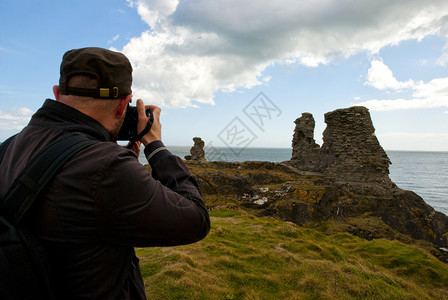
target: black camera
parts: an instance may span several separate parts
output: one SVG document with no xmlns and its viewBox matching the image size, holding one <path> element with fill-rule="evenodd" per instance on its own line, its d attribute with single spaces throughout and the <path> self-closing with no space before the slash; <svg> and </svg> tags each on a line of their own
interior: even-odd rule
<svg viewBox="0 0 448 300">
<path fill-rule="evenodd" d="M 137 108 L 134 106 L 130 106 L 128 103 L 127 109 L 123 123 L 122 127 L 117 137 L 117 140 L 136 141 L 139 133 L 137 132 L 138 116 Z M 145 108 L 145 112 L 147 117 L 151 117 L 150 121 L 152 124 L 152 113 L 150 108 Z"/>
</svg>

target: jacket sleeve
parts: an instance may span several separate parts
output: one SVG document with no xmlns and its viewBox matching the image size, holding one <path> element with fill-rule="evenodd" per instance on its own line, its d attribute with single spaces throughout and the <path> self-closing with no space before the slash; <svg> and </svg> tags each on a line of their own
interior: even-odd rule
<svg viewBox="0 0 448 300">
<path fill-rule="evenodd" d="M 192 243 L 202 239 L 208 234 L 210 227 L 210 221 L 207 209 L 204 203 L 197 183 L 181 159 L 168 151 L 161 142 L 155 142 L 147 146 L 145 154 L 153 154 L 149 159 L 152 170 L 152 176 L 148 171 L 137 159 L 126 151 L 116 153 L 109 158 L 107 163 L 102 169 L 100 179 L 94 192 L 97 205 L 97 215 L 101 238 L 113 244 L 126 245 L 131 245 L 139 247 L 152 246 L 171 246 Z"/>
</svg>

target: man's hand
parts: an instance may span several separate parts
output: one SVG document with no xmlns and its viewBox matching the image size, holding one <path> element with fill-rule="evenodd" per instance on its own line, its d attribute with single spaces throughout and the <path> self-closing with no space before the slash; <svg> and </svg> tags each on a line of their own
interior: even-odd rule
<svg viewBox="0 0 448 300">
<path fill-rule="evenodd" d="M 136 152 L 137 157 L 139 157 L 140 153 L 140 149 L 141 143 L 140 141 L 137 141 L 133 142 L 129 142 L 127 146 L 126 147 L 126 148 L 132 150 L 135 154 Z"/>
<path fill-rule="evenodd" d="M 146 146 L 154 141 L 161 140 L 161 131 L 160 116 L 161 110 L 159 107 L 152 105 L 148 105 L 152 112 L 154 118 L 152 126 L 150 130 L 147 134 L 142 137 L 140 141 Z M 138 98 L 137 103 L 138 121 L 138 125 L 137 127 L 139 133 L 145 128 L 147 123 L 149 119 L 145 113 L 145 106 L 142 100 Z"/>
</svg>

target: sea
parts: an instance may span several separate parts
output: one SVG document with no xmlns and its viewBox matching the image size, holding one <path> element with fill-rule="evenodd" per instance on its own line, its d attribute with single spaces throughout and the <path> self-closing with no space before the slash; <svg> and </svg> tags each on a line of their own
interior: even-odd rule
<svg viewBox="0 0 448 300">
<path fill-rule="evenodd" d="M 385 151 L 392 163 L 389 168 L 391 180 L 399 187 L 406 190 L 410 190 L 418 194 L 428 204 L 438 211 L 448 215 L 448 152 L 424 152 L 402 151 Z M 207 161 L 262 161 L 279 162 L 289 160 L 292 154 L 292 148 L 247 148 L 205 147 L 206 157 Z M 167 148 L 174 154 L 182 158 L 190 154 L 190 146 L 168 146 Z M 142 164 L 148 164 L 142 150 L 139 160 Z"/>
</svg>

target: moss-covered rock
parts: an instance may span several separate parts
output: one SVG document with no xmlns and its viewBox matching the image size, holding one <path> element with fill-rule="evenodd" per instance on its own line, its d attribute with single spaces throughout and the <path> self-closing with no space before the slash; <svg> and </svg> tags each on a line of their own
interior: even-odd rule
<svg viewBox="0 0 448 300">
<path fill-rule="evenodd" d="M 207 205 L 211 209 L 224 206 L 241 208 L 257 216 L 269 216 L 303 225 L 317 224 L 331 220 L 346 223 L 348 219 L 369 217 L 373 217 L 383 223 L 391 231 L 383 230 L 378 234 L 378 229 L 372 228 L 351 226 L 350 232 L 364 238 L 388 237 L 392 240 L 396 238 L 395 231 L 408 236 L 415 240 L 424 240 L 433 244 L 437 249 L 448 248 L 447 236 L 448 232 L 448 217 L 436 211 L 428 205 L 416 193 L 399 189 L 396 185 L 364 182 L 360 183 L 342 182 L 335 182 L 332 178 L 322 174 L 301 171 L 289 165 L 282 163 L 258 162 L 221 162 L 187 163 L 189 168 L 199 184 Z M 439 251 L 437 255 L 442 259 L 446 259 L 443 251 Z"/>
</svg>

